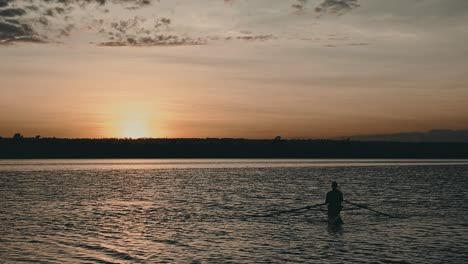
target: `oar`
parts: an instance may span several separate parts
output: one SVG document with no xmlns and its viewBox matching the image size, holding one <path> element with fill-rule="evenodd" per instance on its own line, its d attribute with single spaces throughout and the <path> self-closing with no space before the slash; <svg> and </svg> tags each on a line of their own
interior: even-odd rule
<svg viewBox="0 0 468 264">
<path fill-rule="evenodd" d="M 344 211 L 348 211 L 359 210 L 363 208 L 345 208 L 341 210 Z"/>
<path fill-rule="evenodd" d="M 311 205 L 299 208 L 292 209 L 288 210 L 279 211 L 264 215 L 252 215 L 252 217 L 269 217 L 273 216 L 287 213 L 291 213 L 307 209 L 307 210 L 309 209 L 323 205 L 325 204 L 314 204 L 316 205 Z"/>
<path fill-rule="evenodd" d="M 345 200 L 344 202 L 358 207 L 361 208 L 366 209 L 379 214 L 392 218 L 394 218 L 396 217 L 382 212 L 379 212 L 379 211 L 369 208 L 369 207 L 358 204 Z"/>
</svg>

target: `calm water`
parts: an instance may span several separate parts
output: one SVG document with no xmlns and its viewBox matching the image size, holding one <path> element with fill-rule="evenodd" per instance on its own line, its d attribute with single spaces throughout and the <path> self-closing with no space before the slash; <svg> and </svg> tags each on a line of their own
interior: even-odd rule
<svg viewBox="0 0 468 264">
<path fill-rule="evenodd" d="M 4 161 L 0 162 L 0 263 L 158 263 L 211 263 L 232 262 L 236 263 L 307 262 L 311 263 L 368 262 L 391 263 L 467 263 L 468 256 L 468 161 L 458 160 L 439 161 L 355 160 L 39 160 Z M 346 206 L 343 215 L 345 224 L 338 228 L 330 228 L 325 221 L 326 212 L 317 209 L 291 214 L 281 214 L 271 217 L 254 217 L 260 215 L 322 202 L 332 180 L 338 180 L 346 199 L 399 217 L 390 218 L 362 209 L 354 211 L 352 206 Z"/>
</svg>

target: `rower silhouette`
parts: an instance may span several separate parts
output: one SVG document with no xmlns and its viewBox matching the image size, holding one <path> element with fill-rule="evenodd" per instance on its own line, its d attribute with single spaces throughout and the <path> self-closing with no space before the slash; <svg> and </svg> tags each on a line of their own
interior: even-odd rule
<svg viewBox="0 0 468 264">
<path fill-rule="evenodd" d="M 342 209 L 343 197 L 343 193 L 339 190 L 338 189 L 338 183 L 335 181 L 333 181 L 331 187 L 332 185 L 332 190 L 327 193 L 325 202 L 328 206 L 328 220 L 329 224 L 335 224 L 342 223 L 341 216 L 340 218 L 340 213 Z"/>
</svg>

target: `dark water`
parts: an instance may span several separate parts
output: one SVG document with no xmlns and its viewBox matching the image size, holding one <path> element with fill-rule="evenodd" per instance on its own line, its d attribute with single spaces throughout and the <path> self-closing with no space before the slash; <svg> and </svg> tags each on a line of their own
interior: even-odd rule
<svg viewBox="0 0 468 264">
<path fill-rule="evenodd" d="M 298 160 L 57 160 L 25 161 L 0 161 L 0 263 L 217 263 L 232 262 L 279 263 L 283 262 L 334 263 L 350 262 L 363 263 L 467 263 L 468 256 L 468 161 L 324 160 L 314 161 Z M 343 213 L 344 225 L 335 228 L 329 227 L 325 221 L 326 212 L 315 209 L 303 212 L 264 217 L 255 216 L 322 202 L 332 180 L 338 180 L 346 200 L 362 204 L 399 217 L 390 218 L 350 206 Z"/>
</svg>

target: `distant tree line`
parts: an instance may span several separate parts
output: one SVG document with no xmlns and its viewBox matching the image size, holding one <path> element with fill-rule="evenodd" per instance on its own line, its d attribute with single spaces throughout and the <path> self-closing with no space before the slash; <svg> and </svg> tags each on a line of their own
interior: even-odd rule
<svg viewBox="0 0 468 264">
<path fill-rule="evenodd" d="M 279 137 L 272 139 L 256 140 L 237 138 L 207 138 L 203 139 L 195 138 L 190 139 L 186 138 L 162 139 L 147 138 L 139 139 L 119 139 L 115 138 L 99 139 L 72 139 L 41 137 L 25 137 L 18 133 L 10 138 L 0 138 L 0 158 L 5 159 L 36 158 L 468 158 L 468 143 L 404 142 L 374 142 L 356 141 L 347 139 L 337 140 L 283 139 Z"/>
</svg>

